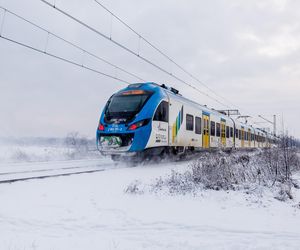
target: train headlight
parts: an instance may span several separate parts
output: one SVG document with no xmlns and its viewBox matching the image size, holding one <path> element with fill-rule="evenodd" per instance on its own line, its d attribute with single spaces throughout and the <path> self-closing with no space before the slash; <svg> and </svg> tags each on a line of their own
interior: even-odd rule
<svg viewBox="0 0 300 250">
<path fill-rule="evenodd" d="M 151 119 L 146 119 L 141 121 L 140 121 L 133 124 L 129 126 L 128 130 L 131 130 L 132 131 L 137 129 L 148 124 L 150 120 Z"/>
<path fill-rule="evenodd" d="M 105 128 L 103 124 L 99 123 L 98 130 L 103 131 L 105 130 Z"/>
</svg>

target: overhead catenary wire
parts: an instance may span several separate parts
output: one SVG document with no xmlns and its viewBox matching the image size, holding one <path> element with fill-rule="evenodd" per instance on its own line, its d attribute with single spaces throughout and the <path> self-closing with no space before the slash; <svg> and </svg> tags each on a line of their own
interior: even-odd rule
<svg viewBox="0 0 300 250">
<path fill-rule="evenodd" d="M 51 3 L 45 0 L 39 0 L 43 3 L 54 9 L 69 18 L 98 35 L 108 40 L 113 43 L 117 46 L 132 54 L 137 57 L 156 68 L 182 83 L 190 87 L 201 94 L 207 97 L 225 107 L 230 108 L 228 105 L 211 96 L 205 92 L 196 87 L 180 78 L 176 75 L 163 68 L 150 60 L 143 56 L 117 41 L 89 25 L 71 14 Z"/>
<path fill-rule="evenodd" d="M 45 52 L 42 50 L 26 44 L 15 40 L 1 35 L 0 38 L 10 42 L 27 48 L 43 54 L 65 62 L 82 68 L 93 72 L 107 77 L 112 79 L 120 81 L 125 83 L 129 84 L 131 83 L 127 81 L 118 77 L 113 76 L 109 74 L 102 72 L 96 69 L 94 69 L 78 63 L 62 57 L 51 53 Z"/>
<path fill-rule="evenodd" d="M 56 34 L 29 20 L 1 6 L 0 7 L 4 12 L 4 13 L 8 13 L 31 25 L 38 29 L 39 29 L 47 33 L 47 37 L 45 47 L 43 52 L 45 53 L 47 49 L 48 44 L 50 35 L 58 39 L 75 48 L 81 51 L 84 55 L 86 54 L 104 63 L 109 65 L 114 68 L 119 70 L 128 75 L 137 79 L 141 81 L 146 81 L 144 79 L 118 66 L 99 56 L 91 52 L 90 52 L 76 44 L 71 42 Z M 5 16 L 3 18 L 3 22 L 4 24 L 4 20 Z M 84 66 L 82 61 L 82 66 Z"/>
<path fill-rule="evenodd" d="M 168 60 L 175 65 L 190 77 L 203 86 L 208 90 L 218 97 L 229 103 L 234 106 L 236 106 L 231 102 L 224 97 L 220 95 L 212 89 L 206 84 L 187 70 L 164 52 L 147 39 L 119 17 L 110 10 L 99 1 L 97 0 L 93 0 L 113 17 L 114 17 L 121 23 L 136 35 L 138 36 L 139 42 L 139 48 L 140 46 L 140 40 L 142 40 L 151 47 Z"/>
<path fill-rule="evenodd" d="M 129 84 L 131 83 L 119 77 L 114 76 L 96 69 L 89 67 L 84 65 L 55 54 L 47 52 L 46 50 L 43 50 L 32 46 L 16 40 L 12 38 L 5 36 L 2 32 L 0 35 L 0 39 L 1 39 L 26 48 L 37 52 L 51 57 L 62 61 L 79 67 L 93 72 L 106 77 L 122 82 Z M 5 13 L 11 13 L 10 11 L 0 6 L 0 10 L 1 9 L 5 10 Z"/>
<path fill-rule="evenodd" d="M 133 28 L 114 13 L 98 0 L 93 0 L 113 17 L 114 17 L 121 23 L 136 35 L 138 36 L 138 43 L 139 41 L 138 48 L 138 56 L 140 56 L 140 44 L 141 40 L 142 40 L 151 47 L 168 60 L 176 66 L 193 79 L 211 92 L 216 96 L 224 100 L 224 101 L 241 110 L 238 106 L 234 104 L 226 98 L 220 95 L 206 84 L 198 78 L 188 71 L 164 52 L 147 39 Z M 244 109 L 241 109 L 246 113 L 251 113 Z M 230 108 L 228 105 L 225 106 Z"/>
<path fill-rule="evenodd" d="M 105 73 L 100 71 L 99 70 L 88 67 L 82 64 L 80 64 L 62 57 L 47 52 L 46 53 L 49 36 L 50 34 L 55 37 L 62 40 L 79 49 L 83 51 L 83 56 L 84 56 L 86 52 L 91 56 L 95 56 L 95 55 L 64 39 L 58 36 L 53 33 L 48 31 L 40 26 L 39 26 L 20 16 L 12 12 L 7 9 L 0 6 L 0 10 L 1 8 L 3 10 L 3 14 L 0 23 L 0 38 L 2 38 L 5 40 L 33 50 L 47 55 L 65 62 L 82 68 L 93 72 L 110 78 L 116 80 L 123 82 L 128 84 L 131 83 L 119 77 L 113 76 L 110 74 Z M 2 35 L 4 23 L 6 24 L 5 22 L 5 18 L 7 13 L 14 15 L 19 18 L 35 26 L 36 27 L 41 29 L 48 33 L 47 35 L 47 39 L 45 47 L 43 51 L 39 49 L 30 46 L 14 40 L 10 38 L 6 37 Z M 114 65 L 116 70 L 117 69 L 123 70 L 121 68 L 115 65 L 111 64 L 113 67 Z M 129 72 L 127 73 L 130 75 L 135 76 L 135 75 Z M 99 57 L 98 58 L 99 60 L 103 60 Z M 140 77 L 136 76 L 138 78 L 142 80 Z M 107 60 L 108 64 L 110 63 Z"/>
</svg>

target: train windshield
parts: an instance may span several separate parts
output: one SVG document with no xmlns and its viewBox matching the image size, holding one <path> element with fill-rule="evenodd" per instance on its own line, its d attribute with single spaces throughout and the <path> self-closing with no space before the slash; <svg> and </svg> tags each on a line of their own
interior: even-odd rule
<svg viewBox="0 0 300 250">
<path fill-rule="evenodd" d="M 136 90 L 134 91 L 125 91 L 117 94 L 111 97 L 107 104 L 106 110 L 105 113 L 105 118 L 106 122 L 111 122 L 117 119 L 117 120 L 121 119 L 125 122 L 130 120 L 133 119 L 136 114 L 140 111 L 152 94 L 152 92 L 140 90 Z"/>
</svg>

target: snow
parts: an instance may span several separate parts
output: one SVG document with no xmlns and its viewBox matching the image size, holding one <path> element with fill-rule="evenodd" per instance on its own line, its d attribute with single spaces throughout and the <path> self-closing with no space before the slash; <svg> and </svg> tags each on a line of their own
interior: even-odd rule
<svg viewBox="0 0 300 250">
<path fill-rule="evenodd" d="M 78 173 L 86 171 L 94 171 L 105 170 L 109 168 L 112 169 L 114 166 L 114 162 L 103 159 L 86 159 L 84 160 L 78 160 L 42 162 L 36 162 L 14 163 L 0 163 L 0 182 L 2 181 L 27 178 L 33 177 L 55 175 L 73 173 L 77 172 Z"/>
<path fill-rule="evenodd" d="M 33 145 L 32 146 L 12 145 L 8 145 L 10 146 L 0 144 L 0 162 L 13 162 L 36 161 L 40 161 L 55 160 L 64 160 L 69 152 L 67 148 L 63 147 L 43 146 L 45 147 Z"/>
<path fill-rule="evenodd" d="M 108 165 L 105 171 L 95 173 L 13 183 L 0 185 L 0 242 L 1 250 L 22 250 L 26 249 L 47 250 L 81 250 L 85 249 L 94 250 L 102 249 L 131 250 L 149 249 L 153 250 L 168 249 L 244 249 L 299 249 L 300 243 L 300 209 L 292 205 L 299 203 L 300 192 L 294 194 L 296 200 L 284 203 L 273 198 L 271 194 L 259 195 L 248 195 L 240 191 L 203 191 L 196 195 L 173 195 L 146 193 L 142 195 L 127 194 L 123 191 L 136 179 L 146 184 L 153 182 L 157 177 L 169 174 L 172 169 L 179 170 L 185 170 L 189 162 L 169 163 L 131 167 L 127 165 L 110 166 L 111 161 L 104 159 L 99 159 L 99 165 Z M 36 163 L 27 163 L 26 169 L 36 168 Z M 43 163 L 49 167 L 56 167 L 58 162 Z M 91 163 L 87 160 L 85 165 L 96 164 L 94 159 Z M 65 165 L 71 165 L 76 162 L 66 162 Z M 60 166 L 65 164 L 59 161 Z"/>
<path fill-rule="evenodd" d="M 57 161 L 77 159 L 82 159 L 99 158 L 99 155 L 94 144 L 92 140 L 85 139 L 86 144 L 81 144 L 80 137 L 73 138 L 77 144 L 75 146 L 69 145 L 65 142 L 67 139 L 43 138 L 8 138 L 4 139 L 0 137 L 0 163 L 25 162 L 34 162 Z"/>
</svg>

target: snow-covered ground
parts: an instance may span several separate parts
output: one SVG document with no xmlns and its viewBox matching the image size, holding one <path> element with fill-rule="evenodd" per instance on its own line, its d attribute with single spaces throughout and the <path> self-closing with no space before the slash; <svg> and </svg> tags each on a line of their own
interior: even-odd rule
<svg viewBox="0 0 300 250">
<path fill-rule="evenodd" d="M 145 184 L 153 182 L 156 178 L 170 173 L 171 169 L 180 170 L 185 170 L 189 163 L 183 162 L 130 167 L 123 165 L 97 173 L 30 181 L 0 185 L 0 250 L 7 250 L 87 250 L 97 250 L 101 249 L 116 250 L 132 250 L 149 249 L 153 250 L 170 249 L 218 249 L 300 249 L 300 209 L 295 206 L 300 201 L 300 190 L 294 192 L 295 201 L 281 202 L 273 198 L 272 194 L 267 192 L 263 195 L 248 195 L 241 191 L 203 191 L 196 195 L 177 195 L 172 196 L 161 193 L 146 193 L 142 195 L 125 193 L 124 191 L 133 180 L 138 180 Z M 50 162 L 43 164 L 53 165 L 58 163 Z M 99 159 L 102 165 L 106 160 Z M 107 164 L 111 163 L 108 159 Z"/>
<path fill-rule="evenodd" d="M 72 149 L 62 146 L 54 146 L 44 145 L 46 146 L 34 145 L 27 146 L 19 145 L 8 145 L 10 146 L 0 144 L 0 163 L 15 162 L 37 162 L 44 161 L 63 160 L 67 160 L 71 159 L 72 155 Z"/>
<path fill-rule="evenodd" d="M 0 138 L 0 163 L 34 162 L 57 161 L 66 160 L 98 158 L 99 154 L 96 151 L 96 145 L 94 145 L 93 140 L 86 139 L 87 145 L 80 145 L 80 137 L 76 137 L 74 142 L 77 143 L 76 147 L 71 145 L 66 144 L 64 139 L 46 138 L 5 138 L 7 139 Z"/>
</svg>

